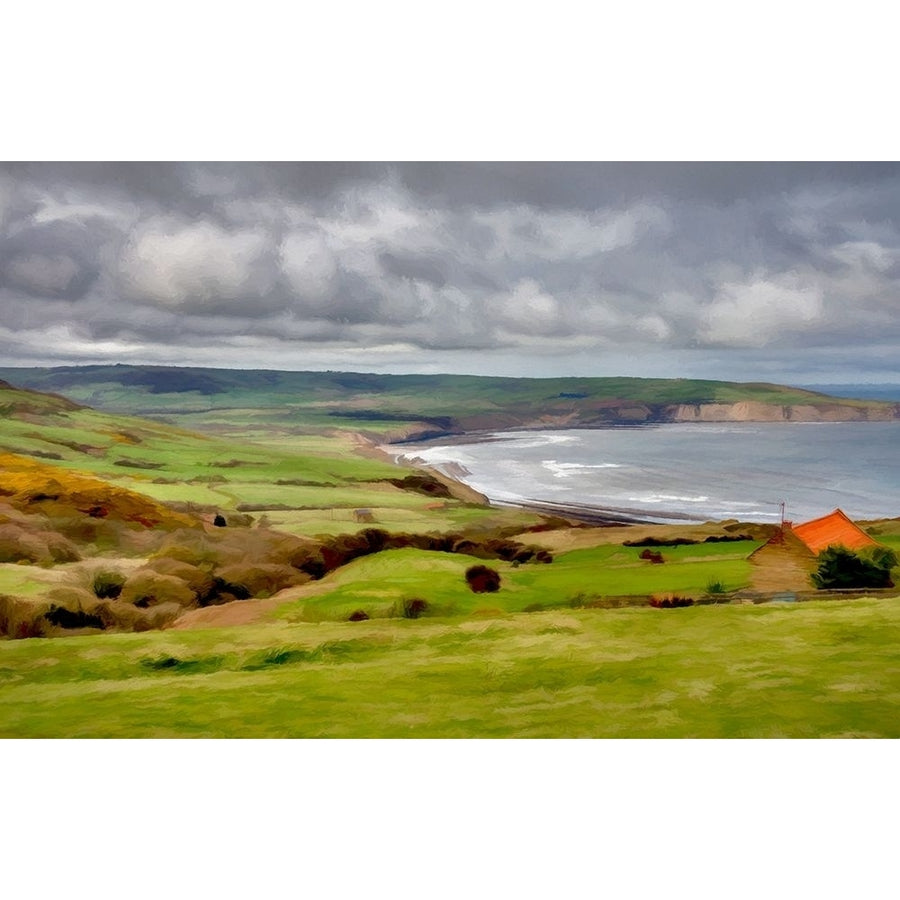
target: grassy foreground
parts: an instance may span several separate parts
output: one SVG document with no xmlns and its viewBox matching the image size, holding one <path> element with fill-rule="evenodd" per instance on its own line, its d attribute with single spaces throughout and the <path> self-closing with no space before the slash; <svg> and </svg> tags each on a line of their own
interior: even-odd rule
<svg viewBox="0 0 900 900">
<path fill-rule="evenodd" d="M 714 606 L 665 611 L 646 608 L 544 612 L 454 623 L 433 619 L 262 625 L 239 629 L 111 635 L 0 642 L 0 737 L 801 737 L 900 737 L 900 598 L 760 606 Z"/>
</svg>

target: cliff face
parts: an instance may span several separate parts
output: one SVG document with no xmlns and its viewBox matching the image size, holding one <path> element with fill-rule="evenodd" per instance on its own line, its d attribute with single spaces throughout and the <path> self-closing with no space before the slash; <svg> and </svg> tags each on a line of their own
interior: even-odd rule
<svg viewBox="0 0 900 900">
<path fill-rule="evenodd" d="M 834 404 L 810 405 L 779 405 L 750 401 L 729 404 L 711 403 L 670 407 L 664 415 L 664 420 L 674 422 L 841 422 L 886 421 L 898 418 L 898 406 L 888 407 L 867 407 L 863 408 Z"/>
<path fill-rule="evenodd" d="M 847 422 L 890 421 L 900 418 L 900 404 L 879 406 L 856 406 L 835 403 L 783 405 L 751 401 L 669 405 L 647 404 L 623 401 L 618 404 L 607 403 L 593 409 L 580 409 L 558 414 L 547 413 L 535 415 L 507 412 L 476 415 L 454 419 L 451 428 L 443 431 L 425 423 L 414 423 L 384 435 L 383 439 L 390 443 L 430 439 L 481 431 L 499 431 L 521 429 L 538 429 L 591 428 L 613 426 L 674 423 L 781 422 Z"/>
</svg>

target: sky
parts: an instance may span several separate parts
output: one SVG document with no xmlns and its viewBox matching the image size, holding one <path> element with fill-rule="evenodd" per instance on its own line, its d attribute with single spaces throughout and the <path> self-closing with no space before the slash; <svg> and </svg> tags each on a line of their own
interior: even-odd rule
<svg viewBox="0 0 900 900">
<path fill-rule="evenodd" d="M 866 163 L 20 163 L 0 164 L 0 357 L 5 365 L 141 363 L 248 368 L 463 373 L 518 376 L 621 375 L 812 383 L 896 381 L 900 341 L 900 164 Z"/>
</svg>

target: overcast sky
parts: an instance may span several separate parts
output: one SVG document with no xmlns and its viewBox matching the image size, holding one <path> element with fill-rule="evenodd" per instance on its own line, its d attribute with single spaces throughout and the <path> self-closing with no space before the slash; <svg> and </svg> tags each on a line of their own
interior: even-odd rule
<svg viewBox="0 0 900 900">
<path fill-rule="evenodd" d="M 788 382 L 897 381 L 900 334 L 900 164 L 591 164 L 361 163 L 277 164 L 50 163 L 0 165 L 0 347 L 5 365 L 54 365 L 107 362 L 302 369 L 531 375 L 641 375 Z"/>
</svg>

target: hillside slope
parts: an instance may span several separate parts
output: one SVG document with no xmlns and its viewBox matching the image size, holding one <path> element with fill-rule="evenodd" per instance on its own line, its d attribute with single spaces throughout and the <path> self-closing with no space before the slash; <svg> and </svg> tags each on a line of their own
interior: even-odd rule
<svg viewBox="0 0 900 900">
<path fill-rule="evenodd" d="M 386 375 L 334 372 L 292 372 L 115 365 L 29 369 L 0 369 L 0 376 L 20 386 L 61 393 L 72 400 L 113 412 L 158 416 L 197 429 L 227 432 L 279 429 L 321 432 L 332 429 L 364 431 L 391 440 L 520 427 L 595 427 L 605 425 L 705 421 L 861 421 L 900 418 L 900 404 L 833 397 L 815 392 L 771 384 L 679 379 L 605 378 L 509 378 L 451 375 Z"/>
<path fill-rule="evenodd" d="M 228 434 L 202 433 L 151 420 L 94 410 L 60 397 L 0 384 L 0 452 L 38 460 L 48 465 L 92 475 L 152 498 L 211 518 L 220 511 L 231 518 L 265 517 L 270 525 L 300 534 L 355 532 L 373 521 L 408 531 L 447 530 L 470 524 L 474 519 L 500 514 L 472 506 L 481 500 L 474 492 L 398 466 L 379 454 L 352 432 L 330 435 L 296 433 L 297 429 L 279 424 L 235 427 Z M 366 521 L 357 520 L 360 507 L 369 511 Z"/>
<path fill-rule="evenodd" d="M 263 596 L 321 575 L 358 553 L 380 550 L 365 534 L 388 535 L 370 528 L 372 524 L 388 524 L 399 532 L 453 532 L 459 540 L 462 527 L 487 528 L 533 524 L 540 516 L 512 510 L 496 511 L 455 498 L 448 486 L 422 473 L 399 469 L 389 462 L 355 453 L 349 437 L 270 437 L 260 433 L 255 441 L 201 434 L 142 419 L 98 412 L 58 396 L 16 389 L 0 383 L 0 636 L 27 637 L 93 630 L 142 630 L 166 626 L 185 610 Z"/>
</svg>

